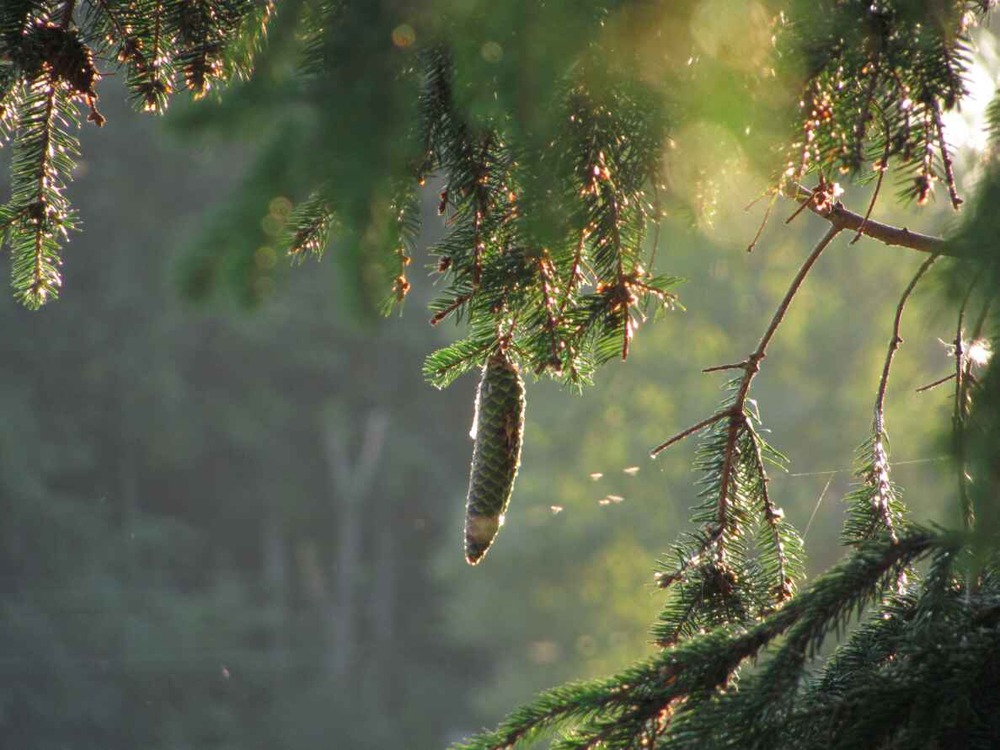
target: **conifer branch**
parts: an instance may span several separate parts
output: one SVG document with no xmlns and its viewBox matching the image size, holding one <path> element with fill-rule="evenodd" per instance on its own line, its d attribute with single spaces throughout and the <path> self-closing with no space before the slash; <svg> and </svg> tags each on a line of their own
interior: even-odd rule
<svg viewBox="0 0 1000 750">
<path fill-rule="evenodd" d="M 654 458 L 672 445 L 691 435 L 696 433 L 722 419 L 730 415 L 730 410 L 725 410 L 719 412 L 708 418 L 682 431 L 654 448 L 650 452 L 650 457 Z"/>
<path fill-rule="evenodd" d="M 752 382 L 759 370 L 761 360 L 766 356 L 766 350 L 777 329 L 783 320 L 792 301 L 804 280 L 820 255 L 843 228 L 834 224 L 814 248 L 793 279 L 790 286 L 775 312 L 757 347 L 743 363 L 744 374 L 737 389 L 729 416 L 730 420 L 718 500 L 720 515 L 724 512 L 728 499 L 732 468 L 736 446 L 742 427 L 746 425 L 744 413 L 746 401 Z"/>
<path fill-rule="evenodd" d="M 968 377 L 964 336 L 964 319 L 967 307 L 979 279 L 978 275 L 969 286 L 959 309 L 954 343 L 955 377 L 953 424 L 953 438 L 960 505 L 965 530 L 971 530 L 975 524 L 975 512 L 969 488 L 965 439 L 965 428 L 969 406 Z"/>
<path fill-rule="evenodd" d="M 670 438 L 651 452 L 653 456 L 685 437 L 715 426 L 700 449 L 699 469 L 705 472 L 707 480 L 695 520 L 703 524 L 702 530 L 691 537 L 694 542 L 675 546 L 678 563 L 661 571 L 656 580 L 663 587 L 679 584 L 674 601 L 666 608 L 657 627 L 658 643 L 671 644 L 684 633 L 694 632 L 701 626 L 726 621 L 746 622 L 792 596 L 796 569 L 800 567 L 802 541 L 791 527 L 783 523 L 783 514 L 771 501 L 765 464 L 765 450 L 769 460 L 780 466 L 786 459 L 763 441 L 752 423 L 760 418 L 748 405 L 750 388 L 769 345 L 806 277 L 820 256 L 842 229 L 832 225 L 799 268 L 754 350 L 740 365 L 725 367 L 742 369 L 743 376 L 731 382 L 732 394 L 719 412 Z M 745 572 L 750 563 L 746 529 L 752 517 L 758 517 L 756 543 L 762 577 L 753 582 Z"/>
<path fill-rule="evenodd" d="M 760 441 L 756 434 L 751 434 L 754 464 L 760 483 L 760 499 L 762 506 L 763 518 L 771 538 L 771 543 L 776 553 L 775 558 L 777 565 L 776 575 L 777 581 L 776 589 L 777 593 L 776 599 L 780 602 L 784 601 L 791 597 L 794 592 L 794 578 L 789 570 L 790 562 L 787 556 L 781 527 L 784 516 L 784 512 L 773 504 L 769 491 L 769 480 L 766 474 Z"/>
<path fill-rule="evenodd" d="M 887 350 L 878 386 L 874 409 L 874 430 L 877 435 L 884 433 L 884 406 L 890 371 L 895 354 L 903 340 L 901 336 L 901 322 L 903 311 L 908 300 L 917 285 L 924 275 L 936 261 L 940 255 L 934 253 L 922 263 L 902 294 L 896 308 L 893 323 L 893 332 Z"/>
<path fill-rule="evenodd" d="M 873 411 L 874 415 L 871 437 L 859 450 L 857 476 L 861 478 L 862 486 L 847 496 L 850 508 L 842 540 L 849 544 L 856 544 L 885 533 L 892 542 L 897 540 L 896 524 L 902 510 L 891 482 L 885 423 L 885 401 L 891 368 L 895 354 L 903 340 L 901 336 L 901 323 L 903 311 L 914 289 L 939 256 L 933 254 L 923 262 L 904 290 L 895 310 L 892 331 L 878 385 Z"/>
<path fill-rule="evenodd" d="M 896 578 L 893 572 L 911 565 L 932 550 L 946 551 L 958 546 L 955 538 L 916 528 L 897 542 L 869 542 L 815 581 L 808 589 L 753 625 L 747 627 L 721 626 L 690 638 L 610 678 L 572 684 L 543 693 L 534 702 L 515 711 L 495 729 L 453 746 L 453 750 L 512 750 L 548 729 L 563 728 L 565 737 L 606 738 L 608 748 L 634 748 L 634 729 L 645 727 L 664 713 L 673 715 L 673 728 L 691 741 L 690 747 L 730 730 L 734 722 L 753 722 L 774 714 L 761 704 L 772 698 L 776 684 L 799 678 L 801 665 L 831 631 L 873 599 Z M 786 633 L 788 637 L 767 669 L 767 679 L 752 679 L 750 686 L 738 692 L 729 685 L 732 675 L 745 661 L 758 656 L 764 648 Z M 712 694 L 718 696 L 710 705 L 695 699 Z"/>
<path fill-rule="evenodd" d="M 938 146 L 945 174 L 945 180 L 953 210 L 958 210 L 964 202 L 958 194 L 952 159 L 945 137 L 945 129 L 942 119 L 940 107 L 936 101 L 931 105 Z"/>
<path fill-rule="evenodd" d="M 885 175 L 888 169 L 890 149 L 891 142 L 888 136 L 888 127 L 886 127 L 885 145 L 882 157 L 877 166 L 878 174 L 871 198 L 861 224 L 850 244 L 856 244 L 864 234 L 864 229 L 868 222 L 872 214 L 880 194 L 881 189 Z"/>
<path fill-rule="evenodd" d="M 805 205 L 814 213 L 830 222 L 835 227 L 842 230 L 854 231 L 882 242 L 887 245 L 903 247 L 927 253 L 936 253 L 942 255 L 950 255 L 945 239 L 912 231 L 905 227 L 901 228 L 871 220 L 848 210 L 839 202 L 832 202 L 825 201 L 818 203 L 813 199 L 816 192 L 797 184 L 792 187 L 789 196 L 797 200 L 807 199 Z"/>
<path fill-rule="evenodd" d="M 322 190 L 318 190 L 295 207 L 289 218 L 282 240 L 285 251 L 293 260 L 302 261 L 308 253 L 318 258 L 322 256 L 328 246 L 336 218 L 335 211 Z"/>
<path fill-rule="evenodd" d="M 955 373 L 953 372 L 945 376 L 923 386 L 917 388 L 914 392 L 920 393 L 925 392 L 952 380 L 956 377 Z"/>
</svg>

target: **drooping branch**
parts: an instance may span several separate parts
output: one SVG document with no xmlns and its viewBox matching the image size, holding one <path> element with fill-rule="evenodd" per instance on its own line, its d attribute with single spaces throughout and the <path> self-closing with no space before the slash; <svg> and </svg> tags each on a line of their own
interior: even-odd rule
<svg viewBox="0 0 1000 750">
<path fill-rule="evenodd" d="M 879 382 L 874 409 L 874 430 L 877 435 L 884 433 L 884 405 L 891 366 L 896 352 L 903 341 L 900 334 L 902 313 L 909 298 L 916 286 L 924 275 L 939 257 L 937 254 L 933 254 L 923 262 L 901 296 L 895 312 L 893 331 L 886 354 L 882 372 Z"/>
<path fill-rule="evenodd" d="M 564 740 L 571 729 L 574 738 L 591 731 L 598 732 L 610 722 L 639 726 L 684 702 L 689 696 L 717 691 L 725 699 L 735 699 L 739 693 L 724 691 L 734 671 L 786 634 L 794 641 L 779 650 L 787 658 L 803 661 L 813 652 L 807 645 L 821 642 L 828 632 L 840 626 L 872 598 L 872 588 L 885 588 L 895 577 L 894 572 L 915 563 L 931 551 L 956 548 L 957 539 L 916 528 L 896 543 L 874 542 L 859 549 L 812 584 L 808 590 L 748 628 L 716 627 L 611 677 L 574 685 L 573 689 L 557 688 L 541 694 L 531 703 L 511 713 L 494 731 L 482 733 L 454 746 L 452 750 L 498 750 L 519 746 L 545 730 L 562 729 Z"/>
<path fill-rule="evenodd" d="M 729 408 L 719 412 L 676 434 L 650 451 L 650 456 L 654 458 L 667 448 L 685 438 L 697 433 L 726 417 L 733 419 L 737 416 L 742 416 L 751 383 L 759 369 L 759 363 L 765 357 L 768 344 L 783 320 L 793 299 L 804 280 L 820 255 L 843 228 L 833 225 L 815 247 L 799 270 L 769 323 L 754 352 L 741 362 L 706 368 L 703 372 L 712 372 L 731 369 L 744 369 L 744 376 L 740 383 L 733 405 Z M 734 447 L 735 435 L 731 441 L 730 450 Z"/>
<path fill-rule="evenodd" d="M 891 482 L 884 411 L 890 373 L 895 354 L 903 340 L 901 336 L 901 322 L 904 308 L 916 286 L 937 259 L 936 253 L 925 260 L 904 290 L 897 305 L 894 317 L 892 331 L 876 394 L 871 440 L 859 451 L 860 465 L 856 475 L 862 480 L 862 485 L 848 496 L 851 509 L 844 535 L 845 542 L 856 543 L 885 534 L 894 542 L 898 540 L 896 527 L 899 510 L 894 489 Z"/>
<path fill-rule="evenodd" d="M 966 310 L 979 277 L 977 277 L 968 288 L 959 310 L 954 343 L 955 375 L 953 430 L 954 453 L 957 465 L 957 477 L 962 516 L 965 530 L 973 529 L 975 522 L 975 512 L 968 486 L 969 482 L 966 465 L 965 426 L 968 415 L 969 397 L 968 389 L 969 379 L 966 367 L 966 356 L 964 334 L 964 322 Z"/>
</svg>

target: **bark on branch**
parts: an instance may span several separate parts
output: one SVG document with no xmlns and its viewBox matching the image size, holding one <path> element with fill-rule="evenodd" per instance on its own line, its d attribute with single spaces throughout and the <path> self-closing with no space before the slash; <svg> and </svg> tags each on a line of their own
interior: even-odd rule
<svg viewBox="0 0 1000 750">
<path fill-rule="evenodd" d="M 788 187 L 785 195 L 799 201 L 804 201 L 807 208 L 839 229 L 853 231 L 880 241 L 887 245 L 905 247 L 922 252 L 953 256 L 943 238 L 911 231 L 905 227 L 897 227 L 868 219 L 847 209 L 839 202 L 816 201 L 812 190 L 797 184 Z"/>
</svg>

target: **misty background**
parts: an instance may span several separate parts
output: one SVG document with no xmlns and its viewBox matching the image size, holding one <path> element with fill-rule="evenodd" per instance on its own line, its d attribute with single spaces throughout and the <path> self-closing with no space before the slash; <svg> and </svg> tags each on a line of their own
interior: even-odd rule
<svg viewBox="0 0 1000 750">
<path fill-rule="evenodd" d="M 33 313 L 0 294 L 0 744 L 42 750 L 61 748 L 436 748 L 489 724 L 537 691 L 575 677 L 605 674 L 651 651 L 647 632 L 663 602 L 651 579 L 655 561 L 685 527 L 696 493 L 690 468 L 695 443 L 681 444 L 652 462 L 648 449 L 712 412 L 727 376 L 699 370 L 740 359 L 752 349 L 806 251 L 826 227 L 808 213 L 783 226 L 794 207 L 782 204 L 755 252 L 746 254 L 764 207 L 742 211 L 757 195 L 731 184 L 710 224 L 676 216 L 663 225 L 659 270 L 689 279 L 679 292 L 684 306 L 641 329 L 628 362 L 610 364 L 581 397 L 529 378 L 523 463 L 505 526 L 485 562 L 473 569 L 464 563 L 461 536 L 476 378 L 467 376 L 442 393 L 421 380 L 421 360 L 458 331 L 428 326 L 426 256 L 415 257 L 410 277 L 415 287 L 400 316 L 374 320 L 345 305 L 335 240 L 325 259 L 293 267 L 265 247 L 252 255 L 259 303 L 251 307 L 223 294 L 197 304 L 185 293 L 185 270 L 213 215 L 224 210 L 251 162 L 254 144 L 202 138 L 133 112 L 110 96 L 101 102 L 109 124 L 81 131 L 84 157 L 70 195 L 85 225 L 66 247 L 62 298 Z M 843 240 L 823 256 L 770 349 L 754 387 L 762 417 L 792 468 L 772 479 L 772 493 L 805 536 L 812 572 L 836 560 L 854 449 L 865 438 L 896 300 L 921 259 L 915 252 Z M 916 519 L 940 518 L 934 488 L 947 486 L 944 442 L 933 426 L 947 423 L 948 391 L 914 394 L 915 388 L 948 373 L 951 323 L 938 319 L 934 284 L 927 284 L 908 309 L 887 407 L 896 479 Z M 434 184 L 426 194 L 427 242 L 440 232 Z M 942 206 L 933 206 L 910 228 L 941 229 Z M 277 194 L 260 222 L 285 216 L 291 203 Z M 867 191 L 854 187 L 843 198 L 854 209 L 866 203 Z"/>
</svg>

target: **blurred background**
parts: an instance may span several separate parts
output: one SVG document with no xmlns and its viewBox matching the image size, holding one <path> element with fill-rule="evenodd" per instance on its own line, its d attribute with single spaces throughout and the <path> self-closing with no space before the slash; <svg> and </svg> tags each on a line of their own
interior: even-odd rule
<svg viewBox="0 0 1000 750">
<path fill-rule="evenodd" d="M 195 304 L 182 292 L 186 264 L 253 161 L 253 146 L 180 134 L 114 100 L 111 87 L 102 101 L 107 127 L 82 131 L 84 160 L 70 195 L 86 223 L 65 250 L 65 289 L 58 302 L 31 313 L 0 293 L 0 745 L 35 750 L 157 748 L 438 748 L 494 721 L 538 690 L 571 678 L 606 674 L 651 651 L 647 632 L 663 601 L 651 579 L 655 561 L 683 529 L 696 492 L 690 467 L 696 445 L 684 442 L 652 462 L 648 449 L 713 411 L 726 375 L 700 369 L 741 359 L 756 343 L 794 271 L 826 226 L 807 213 L 784 225 L 794 206 L 782 205 L 753 254 L 744 252 L 760 221 L 764 203 L 743 211 L 756 194 L 735 180 L 700 218 L 680 216 L 664 224 L 661 270 L 688 279 L 680 291 L 684 306 L 642 329 L 627 363 L 607 366 L 581 398 L 546 383 L 529 383 L 524 459 L 506 524 L 488 558 L 475 569 L 463 562 L 462 531 L 475 377 L 438 392 L 420 378 L 421 359 L 458 331 L 427 326 L 427 255 L 413 258 L 413 292 L 399 317 L 372 320 L 345 307 L 336 257 L 293 267 L 265 247 L 253 254 L 260 301 L 252 308 L 224 298 Z M 754 392 L 774 444 L 791 458 L 790 473 L 773 477 L 772 492 L 804 535 L 813 574 L 835 561 L 855 449 L 865 438 L 897 298 L 922 258 L 910 251 L 841 240 L 820 260 L 769 351 Z M 945 342 L 955 337 L 933 284 L 926 284 L 908 309 L 887 408 L 896 479 L 915 518 L 943 520 L 934 488 L 949 486 L 937 426 L 948 422 L 949 392 L 914 390 L 950 371 Z M 879 218 L 941 233 L 951 220 L 942 204 L 894 213 L 884 200 Z M 440 232 L 434 185 L 427 185 L 426 242 Z M 843 199 L 862 211 L 870 193 L 855 186 Z M 290 204 L 278 192 L 267 205 L 269 214 L 286 215 Z"/>
</svg>

